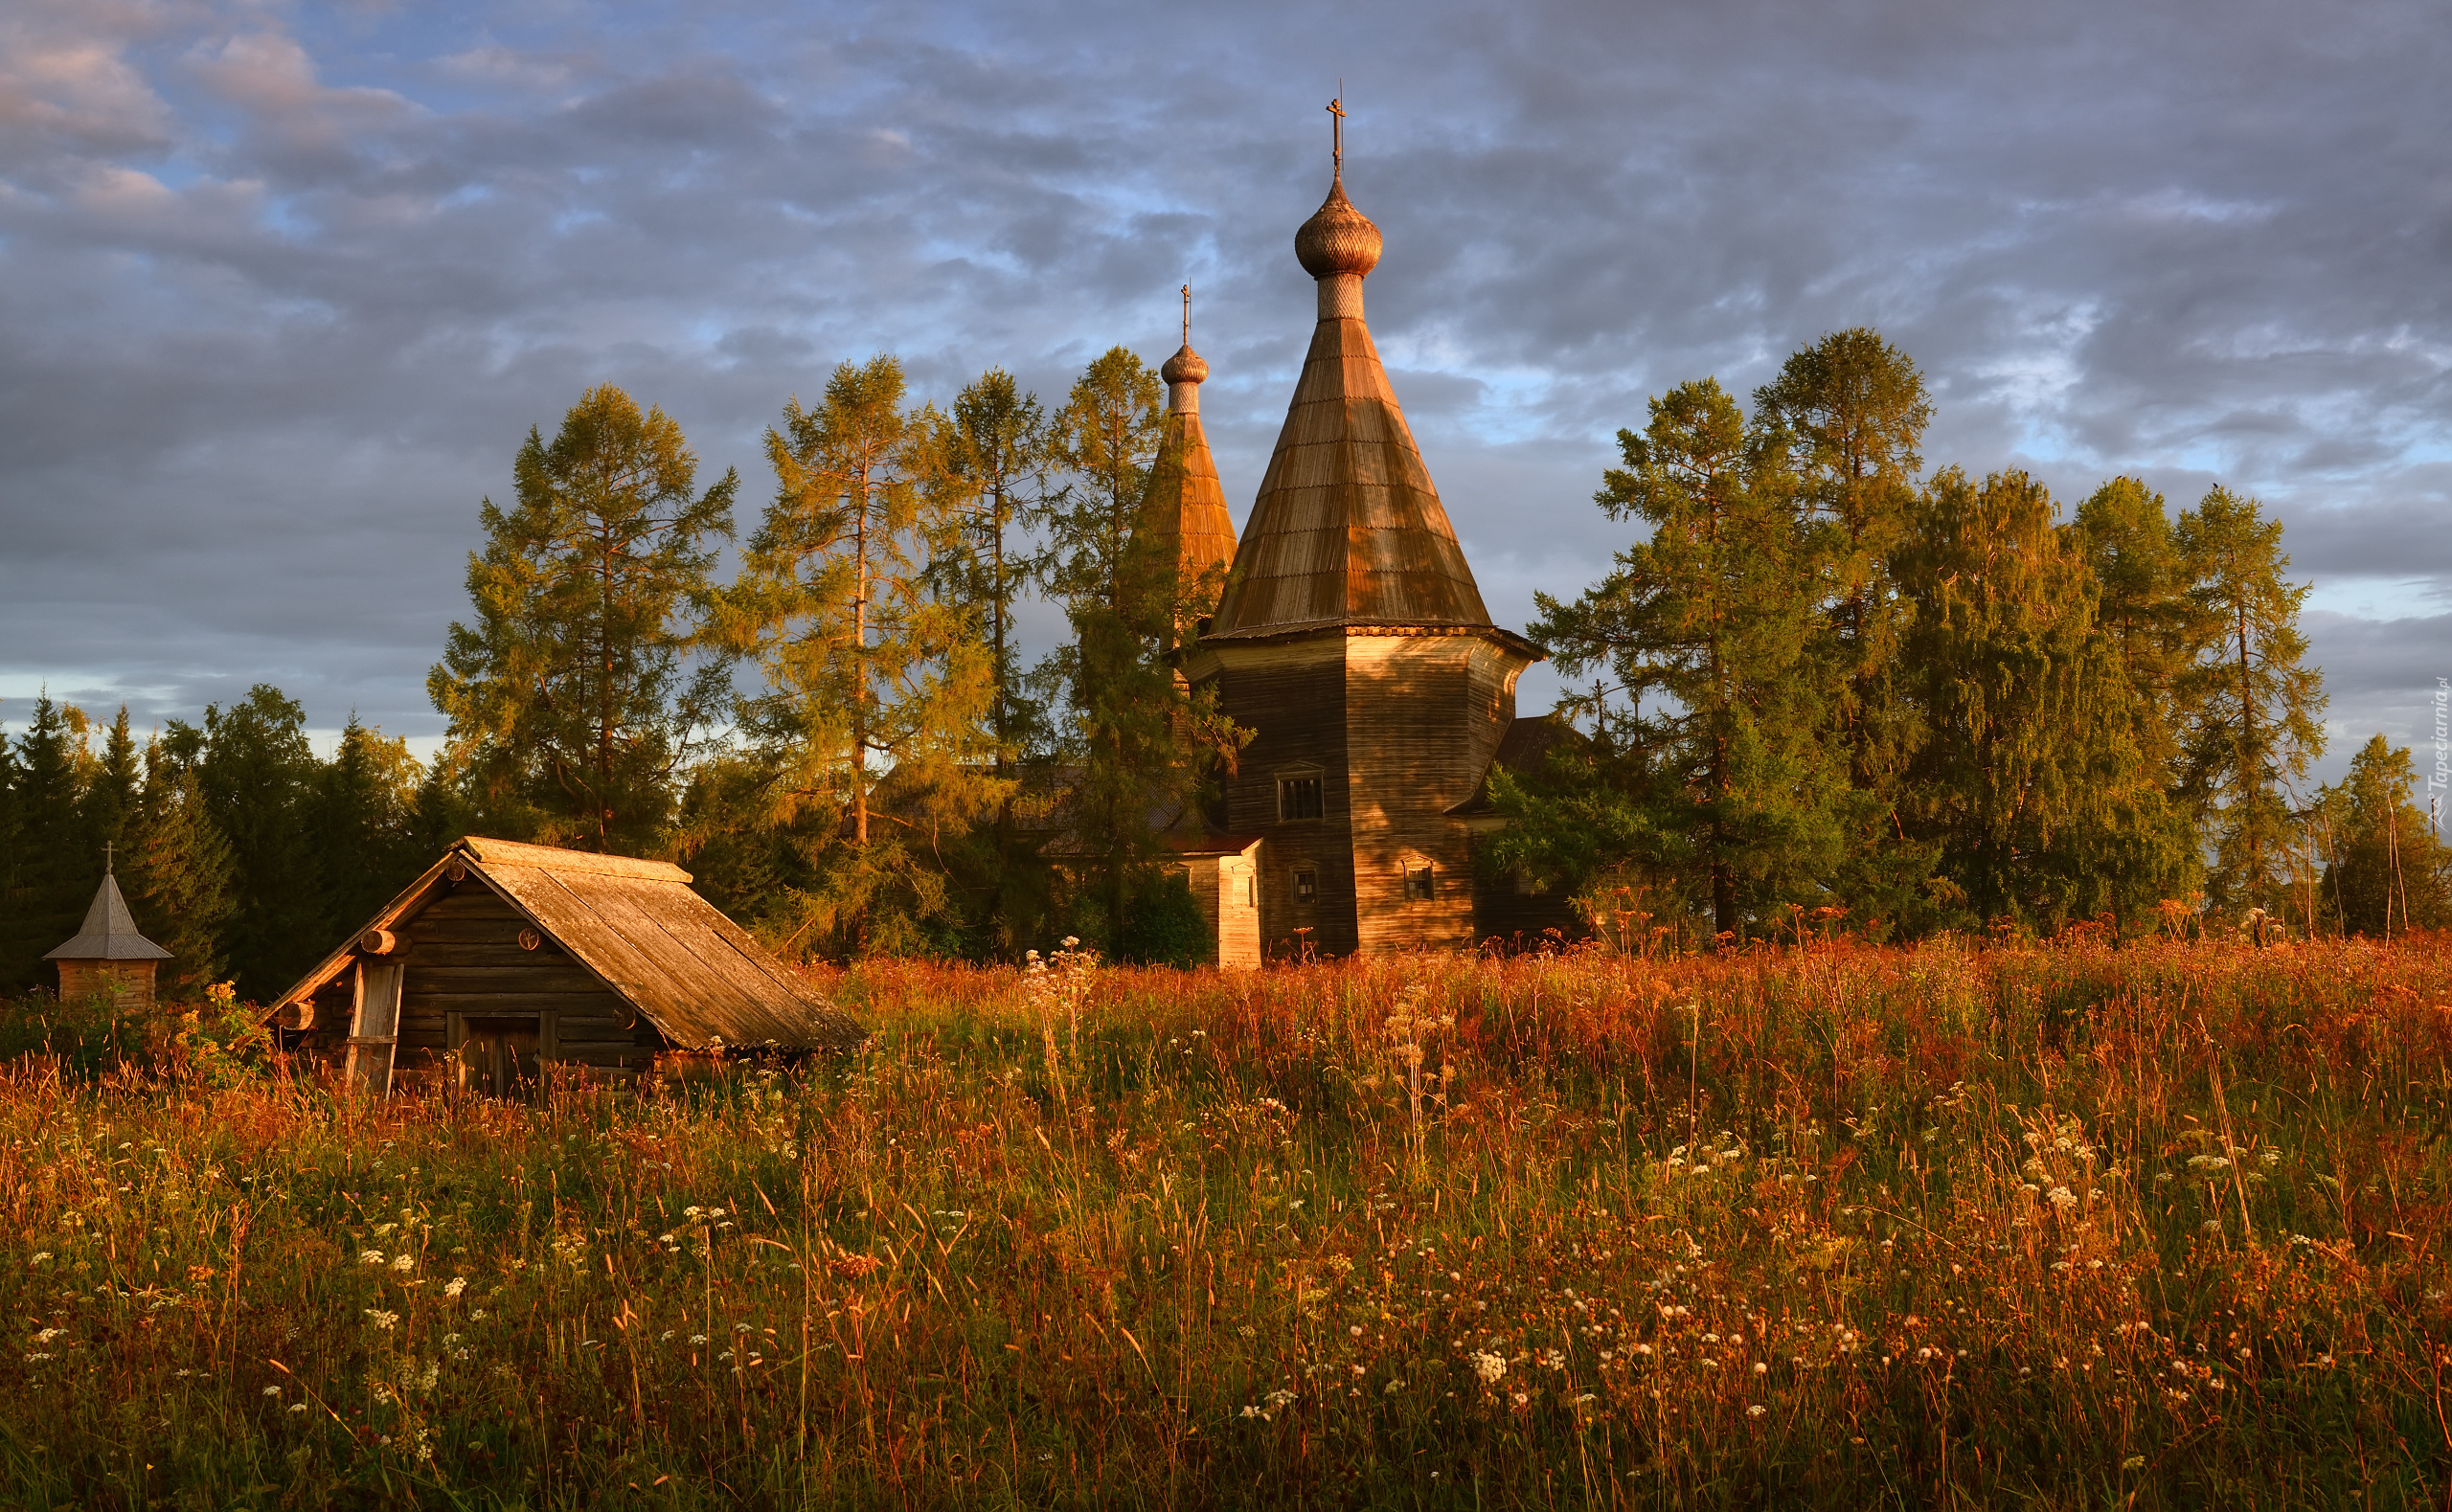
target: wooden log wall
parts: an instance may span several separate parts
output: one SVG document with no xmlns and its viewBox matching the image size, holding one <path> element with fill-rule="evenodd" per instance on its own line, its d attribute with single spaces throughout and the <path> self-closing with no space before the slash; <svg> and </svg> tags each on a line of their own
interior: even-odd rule
<svg viewBox="0 0 2452 1512">
<path fill-rule="evenodd" d="M 1472 833 L 1466 824 L 1444 811 L 1472 797 L 1514 712 L 1511 655 L 1483 637 L 1463 635 L 1356 635 L 1347 638 L 1346 711 L 1359 948 L 1373 955 L 1411 949 L 1470 949 L 1475 943 Z M 1406 872 L 1428 864 L 1433 895 L 1427 900 L 1407 896 Z"/>
<path fill-rule="evenodd" d="M 444 1071 L 451 1017 L 551 1020 L 555 1060 L 613 1074 L 633 1075 L 648 1067 L 659 1041 L 651 1026 L 546 936 L 535 950 L 522 948 L 520 933 L 534 926 L 474 875 L 445 888 L 400 928 L 405 973 L 397 1062 L 400 1072 Z"/>
<path fill-rule="evenodd" d="M 1351 810 L 1346 786 L 1345 636 L 1342 628 L 1300 640 L 1269 643 L 1214 643 L 1220 704 L 1237 724 L 1256 732 L 1227 784 L 1226 829 L 1263 835 L 1260 929 L 1263 951 L 1276 958 L 1294 950 L 1305 927 L 1310 947 L 1325 954 L 1349 954 L 1358 945 L 1353 889 Z M 1322 813 L 1318 819 L 1280 822 L 1277 786 L 1281 774 L 1299 767 L 1315 768 L 1322 779 Z M 1292 873 L 1305 867 L 1318 872 L 1316 901 L 1297 903 Z"/>
</svg>

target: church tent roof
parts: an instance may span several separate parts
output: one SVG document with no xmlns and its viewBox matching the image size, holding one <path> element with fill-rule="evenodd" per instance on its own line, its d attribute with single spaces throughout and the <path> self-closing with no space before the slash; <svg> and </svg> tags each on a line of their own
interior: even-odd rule
<svg viewBox="0 0 2452 1512">
<path fill-rule="evenodd" d="M 145 938 L 139 932 L 112 872 L 107 866 L 105 875 L 76 936 L 45 954 L 43 959 L 55 960 L 160 960 L 173 959 L 171 953 Z"/>
</svg>

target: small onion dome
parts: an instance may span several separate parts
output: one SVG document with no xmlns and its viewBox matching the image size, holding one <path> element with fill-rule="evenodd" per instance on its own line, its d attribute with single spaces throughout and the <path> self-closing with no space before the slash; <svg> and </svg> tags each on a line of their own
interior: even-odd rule
<svg viewBox="0 0 2452 1512">
<path fill-rule="evenodd" d="M 1294 242 L 1299 262 L 1315 280 L 1344 273 L 1367 275 L 1381 258 L 1382 237 L 1374 223 L 1351 206 L 1343 190 L 1340 175 L 1320 210 L 1299 229 Z"/>
<path fill-rule="evenodd" d="M 1210 371 L 1206 362 L 1187 344 L 1164 363 L 1160 371 L 1161 379 L 1168 384 L 1186 382 L 1197 384 L 1206 380 Z"/>
</svg>

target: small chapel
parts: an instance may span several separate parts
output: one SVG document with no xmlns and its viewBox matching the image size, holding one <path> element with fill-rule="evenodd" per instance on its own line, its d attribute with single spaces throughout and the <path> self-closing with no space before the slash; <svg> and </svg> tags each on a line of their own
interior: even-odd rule
<svg viewBox="0 0 2452 1512">
<path fill-rule="evenodd" d="M 1217 938 L 1215 960 L 1231 966 L 1313 951 L 1325 955 L 1461 948 L 1572 925 L 1564 901 L 1477 871 L 1474 842 L 1501 825 L 1487 794 L 1493 764 L 1530 765 L 1556 733 L 1555 721 L 1515 715 L 1516 681 L 1542 651 L 1491 619 L 1385 372 L 1364 317 L 1364 282 L 1381 258 L 1381 231 L 1349 201 L 1342 180 L 1341 104 L 1332 104 L 1332 182 L 1324 205 L 1295 234 L 1295 258 L 1317 283 L 1317 321 L 1283 424 L 1238 541 L 1200 421 L 1197 393 L 1209 367 L 1186 343 L 1161 369 L 1169 393 L 1165 445 L 1145 503 L 1145 528 L 1172 542 L 1185 578 L 1225 565 L 1222 598 L 1178 666 L 1194 687 L 1215 687 L 1221 710 L 1254 735 L 1224 782 L 1223 813 L 1176 846 Z"/>
</svg>

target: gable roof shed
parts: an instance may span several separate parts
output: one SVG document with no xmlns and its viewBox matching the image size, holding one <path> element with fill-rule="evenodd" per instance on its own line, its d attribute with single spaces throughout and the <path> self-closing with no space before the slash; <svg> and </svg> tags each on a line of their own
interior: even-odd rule
<svg viewBox="0 0 2452 1512">
<path fill-rule="evenodd" d="M 691 873 L 674 865 L 468 836 L 278 1000 L 272 1007 L 302 1028 L 314 1021 L 312 998 L 359 960 L 390 952 L 397 933 L 446 890 L 474 878 L 592 978 L 644 1017 L 671 1048 L 687 1049 L 770 1045 L 785 1049 L 850 1048 L 865 1040 L 866 1030 L 813 991 L 733 921 L 690 889 Z M 401 963 L 414 976 L 419 967 L 413 952 Z"/>
</svg>

